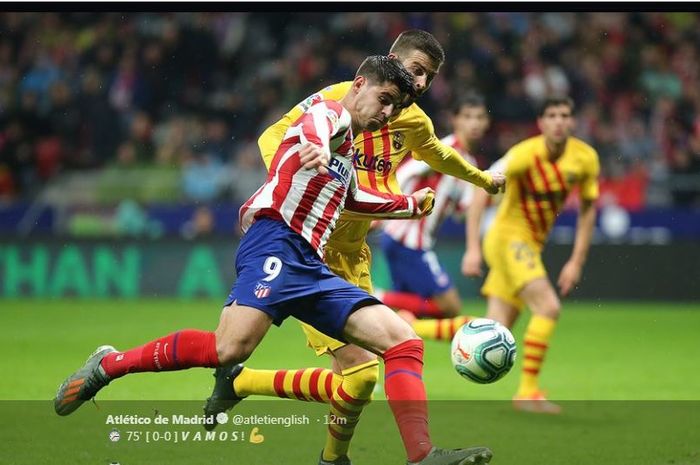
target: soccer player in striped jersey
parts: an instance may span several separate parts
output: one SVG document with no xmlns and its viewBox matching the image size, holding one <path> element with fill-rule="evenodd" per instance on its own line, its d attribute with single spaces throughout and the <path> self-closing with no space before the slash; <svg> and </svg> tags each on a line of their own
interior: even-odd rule
<svg viewBox="0 0 700 465">
<path fill-rule="evenodd" d="M 382 128 L 395 108 L 413 92 L 412 77 L 397 60 L 383 56 L 372 56 L 363 61 L 347 94 L 339 101 L 320 101 L 310 106 L 287 130 L 273 158 L 266 182 L 241 208 L 239 215 L 244 234 L 236 255 L 237 279 L 226 302 L 216 332 L 183 330 L 124 352 L 117 352 L 112 346 L 101 346 L 80 369 L 62 383 L 53 402 L 58 415 L 68 415 L 113 380 L 133 372 L 178 370 L 194 367 L 213 367 L 239 363 L 248 358 L 273 324 L 279 325 L 291 315 L 340 340 L 350 341 L 381 356 L 386 368 L 385 382 L 390 404 L 410 463 L 429 465 L 451 465 L 489 462 L 492 453 L 486 448 L 443 450 L 432 445 L 428 431 L 426 394 L 422 378 L 423 343 L 404 321 L 370 294 L 333 274 L 322 260 L 324 245 L 344 205 L 360 212 L 391 217 L 411 217 L 423 215 L 432 209 L 429 189 L 410 196 L 359 191 L 352 165 L 353 132 Z M 325 161 L 322 170 L 308 169 L 302 161 L 308 155 Z"/>
<path fill-rule="evenodd" d="M 514 145 L 497 164 L 503 164 L 509 186 L 499 206 L 494 220 L 483 241 L 483 256 L 490 269 L 481 291 L 488 299 L 487 316 L 511 328 L 524 307 L 528 306 L 532 312 L 524 337 L 523 367 L 519 388 L 514 398 L 514 407 L 519 410 L 555 414 L 561 412 L 561 407 L 547 399 L 539 384 L 539 375 L 561 308 L 560 299 L 549 280 L 541 259 L 541 251 L 567 196 L 577 186 L 579 190 L 580 206 L 573 253 L 559 274 L 558 285 L 562 296 L 567 296 L 579 280 L 589 247 L 596 216 L 594 202 L 598 196 L 599 161 L 597 153 L 591 146 L 571 135 L 574 126 L 573 101 L 566 97 L 550 97 L 543 103 L 537 122 L 541 134 Z M 476 193 L 468 214 L 468 246 L 463 265 L 463 274 L 470 276 L 481 276 L 480 223 L 488 196 Z"/>
<path fill-rule="evenodd" d="M 277 396 L 303 400 L 320 400 L 312 394 L 327 387 L 328 396 L 319 399 L 330 404 L 331 415 L 342 420 L 328 426 L 328 434 L 319 465 L 350 465 L 347 453 L 361 409 L 371 398 L 379 373 L 377 356 L 371 352 L 328 336 L 307 325 L 302 324 L 309 345 L 318 355 L 327 354 L 333 358 L 333 371 L 310 368 L 295 370 L 255 370 L 238 366 L 225 373 L 217 372 L 214 390 L 205 407 L 205 412 L 211 415 L 217 414 L 222 382 L 233 382 L 237 401 L 249 395 Z M 374 131 L 364 131 L 355 135 L 353 161 L 360 185 L 387 193 L 400 191 L 395 174 L 400 161 L 409 156 L 423 160 L 436 170 L 473 183 L 493 193 L 497 192 L 505 182 L 501 174 L 484 172 L 467 162 L 454 148 L 442 143 L 435 135 L 432 121 L 416 103 L 409 103 L 384 126 Z M 365 240 L 373 218 L 346 211 L 340 217 L 336 228 L 327 242 L 325 258 L 331 270 L 349 282 L 371 293 L 371 251 Z M 444 52 L 438 41 L 427 31 L 409 30 L 401 33 L 392 46 L 389 56 L 398 58 L 413 76 L 417 96 L 425 93 L 445 60 Z M 291 122 L 316 101 L 342 98 L 352 82 L 342 82 L 328 87 L 310 96 L 265 130 L 259 141 L 262 156 L 268 166 L 275 148 Z M 323 379 L 331 382 L 321 385 Z"/>
<path fill-rule="evenodd" d="M 381 244 L 392 279 L 392 290 L 378 291 L 374 294 L 387 305 L 398 310 L 401 316 L 410 323 L 421 338 L 450 341 L 458 328 L 475 317 L 459 315 L 462 305 L 458 292 L 433 251 L 437 232 L 443 221 L 450 215 L 464 215 L 473 195 L 473 185 L 453 177 L 435 171 L 423 162 L 412 159 L 403 164 L 396 173 L 403 193 L 410 193 L 424 187 L 430 187 L 435 190 L 436 201 L 433 213 L 428 217 L 417 220 L 387 221 L 382 223 L 383 232 Z M 442 142 L 456 149 L 472 164 L 477 163 L 470 154 L 477 148 L 489 125 L 489 118 L 483 97 L 471 91 L 454 102 L 452 121 L 453 133 L 444 138 Z"/>
</svg>

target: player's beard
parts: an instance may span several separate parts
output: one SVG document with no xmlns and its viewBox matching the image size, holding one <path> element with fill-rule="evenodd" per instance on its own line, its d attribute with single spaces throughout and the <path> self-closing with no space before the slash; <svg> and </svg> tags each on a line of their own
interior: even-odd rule
<svg viewBox="0 0 700 465">
<path fill-rule="evenodd" d="M 384 126 L 386 124 L 383 119 L 375 118 L 370 118 L 370 119 L 366 127 L 368 131 L 372 132 L 377 130 Z"/>
</svg>

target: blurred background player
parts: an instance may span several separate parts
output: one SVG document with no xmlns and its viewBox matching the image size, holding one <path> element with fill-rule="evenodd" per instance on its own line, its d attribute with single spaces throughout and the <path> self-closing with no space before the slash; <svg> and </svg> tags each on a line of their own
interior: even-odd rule
<svg viewBox="0 0 700 465">
<path fill-rule="evenodd" d="M 549 280 L 541 259 L 541 252 L 558 214 L 571 190 L 579 186 L 580 202 L 575 241 L 571 256 L 561 271 L 557 282 L 562 296 L 567 296 L 579 280 L 588 251 L 595 223 L 596 211 L 594 203 L 598 196 L 599 162 L 597 152 L 583 141 L 571 136 L 574 127 L 573 102 L 569 97 L 549 97 L 542 104 L 537 123 L 541 134 L 523 141 L 512 147 L 495 167 L 503 169 L 509 186 L 499 206 L 493 223 L 484 238 L 483 255 L 490 270 L 481 291 L 488 299 L 487 316 L 511 328 L 525 306 L 530 308 L 532 315 L 526 329 L 522 353 L 523 367 L 519 388 L 514 398 L 514 407 L 519 410 L 555 414 L 561 411 L 560 406 L 547 400 L 539 384 L 539 374 L 561 310 L 561 304 L 556 292 Z M 468 214 L 467 250 L 463 262 L 463 273 L 467 276 L 481 276 L 480 223 L 488 197 L 476 192 Z"/>
<path fill-rule="evenodd" d="M 375 293 L 385 304 L 397 310 L 402 317 L 411 323 L 417 334 L 424 339 L 451 340 L 456 330 L 474 317 L 468 316 L 458 316 L 463 305 L 456 288 L 433 250 L 437 233 L 444 220 L 452 214 L 465 214 L 473 196 L 473 185 L 434 170 L 424 162 L 409 158 L 397 171 L 401 191 L 405 193 L 413 192 L 424 187 L 431 187 L 436 193 L 435 209 L 431 215 L 419 220 L 401 220 L 381 222 L 383 231 L 381 244 L 392 280 L 392 289 Z M 456 100 L 452 110 L 452 122 L 453 133 L 442 139 L 443 143 L 454 148 L 469 162 L 476 165 L 476 160 L 470 154 L 475 153 L 489 125 L 489 118 L 483 97 L 475 92 L 470 92 Z"/>
<path fill-rule="evenodd" d="M 319 464 L 348 464 L 347 452 L 362 408 L 371 398 L 378 376 L 378 360 L 376 355 L 358 347 L 329 337 L 309 326 L 302 324 L 309 345 L 318 355 L 327 354 L 333 357 L 333 371 L 314 368 L 291 370 L 253 370 L 239 366 L 217 370 L 214 389 L 205 407 L 205 413 L 212 416 L 250 394 L 329 402 L 332 416 L 342 420 L 329 425 L 326 443 Z M 414 103 L 410 103 L 379 130 L 363 132 L 355 135 L 354 165 L 360 185 L 386 193 L 400 193 L 395 173 L 401 161 L 410 154 L 415 158 L 424 160 L 434 169 L 473 183 L 495 194 L 504 183 L 503 175 L 487 173 L 470 164 L 453 148 L 441 142 L 435 135 L 432 120 Z M 371 294 L 371 251 L 365 240 L 373 218 L 346 212 L 341 217 L 325 248 L 325 261 L 333 272 Z M 417 96 L 425 93 L 444 62 L 444 51 L 433 35 L 423 30 L 408 30 L 401 33 L 392 46 L 389 56 L 398 58 L 413 76 Z M 315 101 L 340 99 L 347 91 L 352 82 L 343 82 L 328 87 L 304 100 L 264 132 L 259 141 L 262 156 L 268 166 L 284 132 Z M 227 398 L 232 383 L 235 391 L 234 398 Z"/>
</svg>

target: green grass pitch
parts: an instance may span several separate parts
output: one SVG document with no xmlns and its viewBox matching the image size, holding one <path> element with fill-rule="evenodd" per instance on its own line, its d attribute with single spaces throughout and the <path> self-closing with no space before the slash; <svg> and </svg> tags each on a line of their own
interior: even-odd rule
<svg viewBox="0 0 700 465">
<path fill-rule="evenodd" d="M 563 316 L 553 339 L 542 376 L 543 387 L 564 404 L 564 414 L 555 418 L 513 412 L 509 401 L 517 385 L 520 363 L 502 381 L 481 387 L 460 378 L 451 367 L 447 343 L 426 341 L 425 381 L 430 401 L 430 425 L 435 442 L 450 447 L 484 444 L 495 449 L 493 464 L 536 464 L 683 465 L 700 463 L 700 346 L 697 335 L 700 324 L 700 304 L 617 303 L 607 302 L 583 303 L 565 302 Z M 153 411 L 198 413 L 212 385 L 210 370 L 194 369 L 182 372 L 132 375 L 114 382 L 98 395 L 98 408 L 88 403 L 69 418 L 56 417 L 49 402 L 60 382 L 80 365 L 96 346 L 107 343 L 123 350 L 182 328 L 215 329 L 221 305 L 216 301 L 142 300 L 6 300 L 0 301 L 1 355 L 0 408 L 3 420 L 0 430 L 0 464 L 80 464 L 215 463 L 265 465 L 271 463 L 314 464 L 323 443 L 325 406 L 291 401 L 259 402 L 246 400 L 236 410 L 246 414 L 309 415 L 311 425 L 291 427 L 259 426 L 266 439 L 262 444 L 243 442 L 127 442 L 130 426 L 118 426 L 123 437 L 118 444 L 105 439 L 114 426 L 105 424 L 106 415 L 134 411 L 153 416 Z M 360 422 L 352 450 L 353 464 L 404 464 L 399 437 L 380 390 Z M 327 365 L 327 360 L 312 355 L 296 322 L 290 319 L 280 328 L 273 328 L 247 365 L 258 368 L 295 368 Z M 484 315 L 483 300 L 465 303 L 464 313 Z M 525 321 L 520 321 L 514 332 L 520 343 Z M 200 431 L 201 427 L 180 425 L 180 430 Z"/>
</svg>

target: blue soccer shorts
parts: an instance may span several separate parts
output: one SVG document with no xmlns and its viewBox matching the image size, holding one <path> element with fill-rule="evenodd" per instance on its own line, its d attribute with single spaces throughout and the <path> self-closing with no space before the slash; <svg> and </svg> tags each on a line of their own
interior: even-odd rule
<svg viewBox="0 0 700 465">
<path fill-rule="evenodd" d="M 362 307 L 382 303 L 363 290 L 349 283 L 331 272 L 307 241 L 281 221 L 261 217 L 254 223 L 241 240 L 235 262 L 237 277 L 225 304 L 227 306 L 236 301 L 238 305 L 253 307 L 268 314 L 278 327 L 287 317 L 292 316 L 310 325 L 329 336 L 346 342 L 342 335 L 346 321 L 352 312 Z"/>
<path fill-rule="evenodd" d="M 383 233 L 381 237 L 380 244 L 388 265 L 392 281 L 392 288 L 396 291 L 417 294 L 427 299 L 445 292 L 453 286 L 449 276 L 438 261 L 436 254 L 432 251 L 415 250 L 405 246 L 388 235 Z"/>
</svg>

